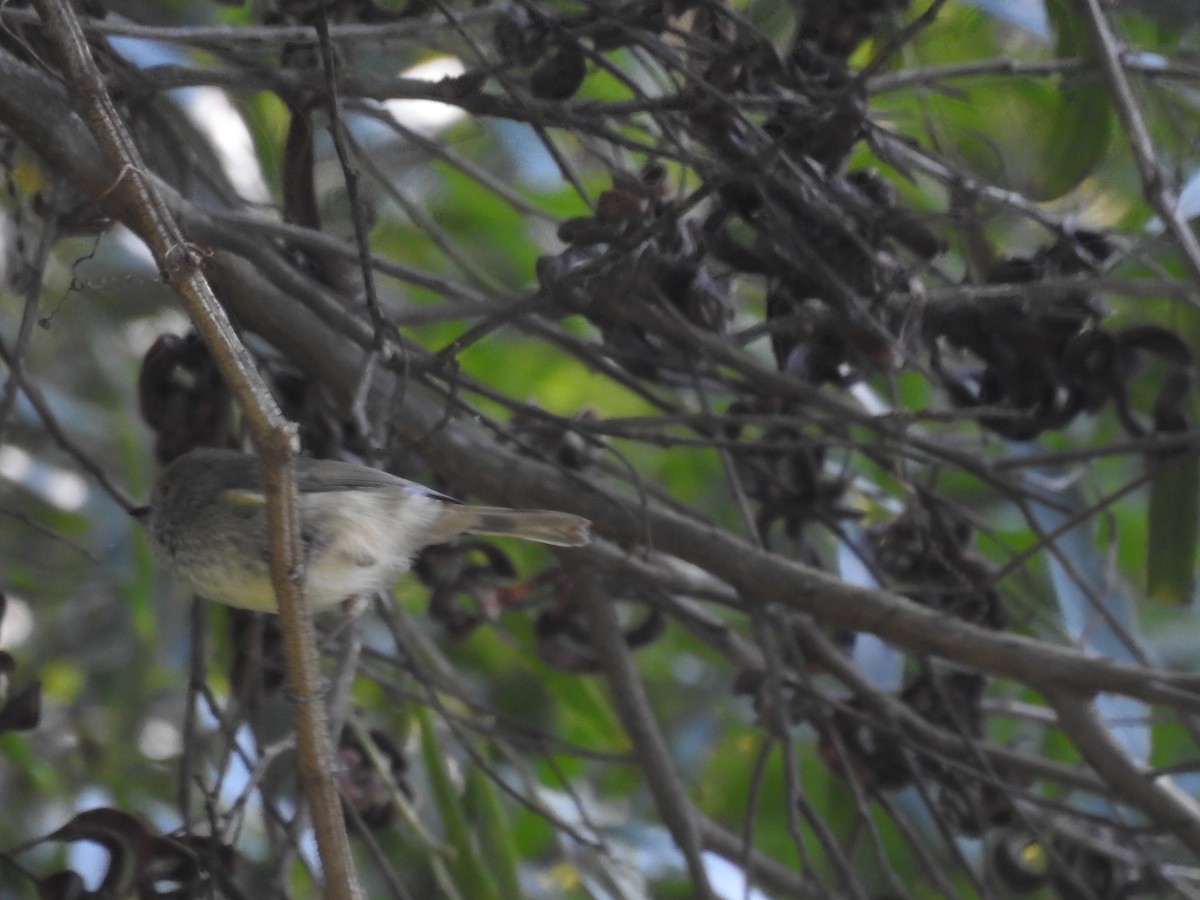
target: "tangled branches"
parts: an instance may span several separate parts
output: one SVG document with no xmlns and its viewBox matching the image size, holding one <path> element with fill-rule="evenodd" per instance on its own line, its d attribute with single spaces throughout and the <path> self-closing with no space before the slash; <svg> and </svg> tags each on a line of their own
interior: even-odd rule
<svg viewBox="0 0 1200 900">
<path fill-rule="evenodd" d="M 591 517 L 604 541 L 580 559 L 547 562 L 480 540 L 431 548 L 414 568 L 423 616 L 384 607 L 341 651 L 371 713 L 339 706 L 342 801 L 361 845 L 408 827 L 428 860 L 375 866 L 395 896 L 435 883 L 473 896 L 479 872 L 518 884 L 489 841 L 506 828 L 461 814 L 488 791 L 503 815 L 547 821 L 565 845 L 518 860 L 524 884 L 566 859 L 589 879 L 624 853 L 594 796 L 615 766 L 637 772 L 636 823 L 664 827 L 683 856 L 696 897 L 713 893 L 705 851 L 719 853 L 776 896 L 992 895 L 1047 886 L 1066 898 L 1200 891 L 1200 816 L 1185 784 L 1195 746 L 1196 688 L 1138 628 L 1143 566 L 1153 592 L 1190 600 L 1197 518 L 1193 251 L 1163 211 L 1160 157 L 1195 162 L 1189 143 L 1134 127 L 1127 80 L 1139 61 L 1112 52 L 1113 22 L 1092 2 L 1056 11 L 1032 38 L 968 5 L 871 0 L 790 8 L 683 0 L 455 5 L 289 0 L 252 25 L 131 25 L 91 10 L 87 35 L 107 87 L 217 291 L 311 455 L 366 460 L 484 502 L 561 507 Z M 134 215 L 109 193 L 117 178 L 56 81 L 36 17 L 10 3 L 0 53 L 0 115 L 18 233 L 95 234 Z M 136 400 L 163 462 L 196 445 L 237 443 L 238 419 L 205 346 L 193 336 L 157 332 L 143 358 Z M 203 87 L 274 123 L 263 154 L 278 175 L 275 193 L 251 203 L 202 122 L 187 119 L 167 92 Z M 229 735 L 281 690 L 274 625 L 233 620 L 230 709 L 206 695 Z M 0 345 L 14 385 L 45 381 L 26 327 Z M 1023 183 L 1018 150 L 1053 168 L 1064 136 L 1087 144 L 1085 157 Z M 110 39 L 123 33 L 157 41 L 178 53 L 171 65 L 145 65 Z M 37 204 L 19 200 L 20 148 L 34 151 L 47 173 Z M 462 67 L 433 82 L 406 69 L 424 53 L 456 58 Z M 434 101 L 458 123 L 446 131 L 419 122 L 409 101 Z M 181 840 L 162 852 L 198 882 L 203 861 Z M 612 705 L 580 695 L 596 673 L 611 687 Z M 235 815 L 208 823 L 223 855 Z M 440 837 L 413 810 L 432 795 Z M 1052 60 L 1015 58 L 1022 34 Z M 47 283 L 23 244 L 24 283 Z M 959 110 L 978 91 L 996 119 Z M 1108 141 L 1114 123 L 1135 147 L 1131 158 Z M 1164 97 L 1179 69 L 1141 87 Z M 977 145 L 991 142 L 1004 165 L 984 166 Z M 689 722 L 704 730 L 704 752 L 688 747 Z M 476 772 L 457 785 L 447 757 Z"/>
</svg>

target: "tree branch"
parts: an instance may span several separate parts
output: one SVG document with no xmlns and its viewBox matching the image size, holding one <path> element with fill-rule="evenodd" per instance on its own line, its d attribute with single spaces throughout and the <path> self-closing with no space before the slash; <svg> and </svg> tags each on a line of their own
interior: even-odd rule
<svg viewBox="0 0 1200 900">
<path fill-rule="evenodd" d="M 333 752 L 320 693 L 315 633 L 296 574 L 302 570 L 294 472 L 290 463 L 296 440 L 294 427 L 283 416 L 202 273 L 199 253 L 188 243 L 112 102 L 69 0 L 39 0 L 38 8 L 48 35 L 63 59 L 67 81 L 80 93 L 91 130 L 117 174 L 104 193 L 112 193 L 124 210 L 126 224 L 147 243 L 161 271 L 179 296 L 243 413 L 264 464 L 271 572 L 280 608 L 295 722 L 302 784 L 312 812 L 318 845 L 324 866 L 328 896 L 340 900 L 361 897 L 335 784 Z"/>
<path fill-rule="evenodd" d="M 634 664 L 612 601 L 598 591 L 595 571 L 580 558 L 571 554 L 563 554 L 564 563 L 572 578 L 575 601 L 583 607 L 591 626 L 590 634 L 609 683 L 611 697 L 642 766 L 647 786 L 656 803 L 659 813 L 685 860 L 691 879 L 691 888 L 700 899 L 715 898 L 701 856 L 701 844 L 696 812 L 685 791 Z"/>
<path fill-rule="evenodd" d="M 1200 283 L 1200 242 L 1178 209 L 1178 197 L 1168 185 L 1166 175 L 1158 159 L 1151 136 L 1124 68 L 1123 51 L 1118 45 L 1118 39 L 1099 0 L 1083 0 L 1080 4 L 1091 28 L 1100 63 L 1108 82 L 1117 113 L 1127 133 L 1134 159 L 1141 175 L 1144 195 L 1154 209 L 1182 252 L 1184 261 L 1194 280 Z"/>
</svg>

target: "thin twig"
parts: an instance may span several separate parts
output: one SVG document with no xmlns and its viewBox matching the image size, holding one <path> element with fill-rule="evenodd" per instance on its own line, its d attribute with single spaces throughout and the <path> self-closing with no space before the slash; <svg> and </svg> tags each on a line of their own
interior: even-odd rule
<svg viewBox="0 0 1200 900">
<path fill-rule="evenodd" d="M 1179 209 L 1179 197 L 1170 187 L 1139 105 L 1125 71 L 1124 56 L 1115 28 L 1099 0 L 1085 0 L 1080 4 L 1091 28 L 1100 63 L 1107 78 L 1117 113 L 1125 129 L 1142 181 L 1144 195 L 1176 242 L 1194 281 L 1200 282 L 1200 242 Z M 1194 294 L 1187 298 L 1195 305 L 1200 305 L 1200 297 Z"/>
</svg>

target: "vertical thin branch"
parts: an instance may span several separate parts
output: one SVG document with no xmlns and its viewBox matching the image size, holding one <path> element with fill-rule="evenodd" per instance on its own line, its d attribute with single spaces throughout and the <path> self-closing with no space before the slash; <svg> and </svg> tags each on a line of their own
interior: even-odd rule
<svg viewBox="0 0 1200 900">
<path fill-rule="evenodd" d="M 295 427 L 284 418 L 202 272 L 199 255 L 186 241 L 108 93 L 77 16 L 67 0 L 38 0 L 37 6 L 48 35 L 62 59 L 66 79 L 81 96 L 84 113 L 94 136 L 119 172 L 110 190 L 125 204 L 130 225 L 151 250 L 162 273 L 178 294 L 245 416 L 255 444 L 263 459 L 270 547 L 270 570 L 279 604 L 296 729 L 301 779 L 313 817 L 317 843 L 324 868 L 327 896 L 341 900 L 361 897 L 333 774 L 334 759 L 319 687 L 319 669 L 314 630 L 297 576 L 302 570 L 294 472 L 290 461 L 296 445 Z"/>
</svg>

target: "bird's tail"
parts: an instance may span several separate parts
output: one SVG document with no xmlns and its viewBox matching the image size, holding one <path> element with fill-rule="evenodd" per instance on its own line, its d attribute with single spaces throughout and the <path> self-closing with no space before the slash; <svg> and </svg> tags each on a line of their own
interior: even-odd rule
<svg viewBox="0 0 1200 900">
<path fill-rule="evenodd" d="M 447 537 L 462 533 L 511 536 L 545 544 L 567 547 L 583 546 L 590 542 L 590 520 L 563 512 L 539 510 L 518 510 L 505 508 L 464 505 L 445 506 L 439 525 L 445 528 Z"/>
</svg>

